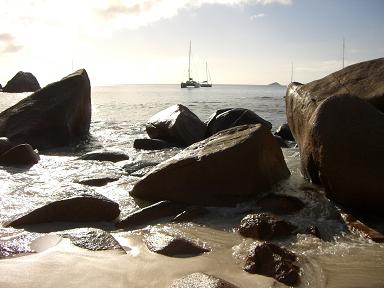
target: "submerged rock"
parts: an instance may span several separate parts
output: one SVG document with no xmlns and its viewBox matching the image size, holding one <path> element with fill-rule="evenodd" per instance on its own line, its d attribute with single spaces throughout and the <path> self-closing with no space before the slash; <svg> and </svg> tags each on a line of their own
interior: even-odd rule
<svg viewBox="0 0 384 288">
<path fill-rule="evenodd" d="M 192 112 L 186 107 L 180 104 L 176 104 L 156 114 L 150 118 L 146 125 L 146 130 L 150 138 L 163 140 L 167 142 L 174 143 L 180 147 L 188 146 L 203 139 L 204 139 L 206 128 L 205 124 Z"/>
<path fill-rule="evenodd" d="M 263 243 L 256 243 L 251 249 L 246 259 L 246 262 L 244 266 L 244 271 L 254 274 L 260 274 L 265 276 L 272 277 L 278 281 L 290 286 L 296 285 L 299 280 L 299 267 L 293 264 L 297 257 L 295 254 L 272 243 L 265 242 Z"/>
<path fill-rule="evenodd" d="M 33 147 L 39 149 L 45 149 L 68 145 L 80 140 L 84 139 L 88 136 L 91 118 L 90 83 L 86 71 L 82 69 L 68 76 L 57 82 L 50 84 L 42 89 L 25 98 L 13 106 L 0 113 L 0 135 L 8 137 L 12 142 L 17 144 L 28 143 Z"/>
<path fill-rule="evenodd" d="M 16 73 L 14 77 L 10 80 L 8 82 L 3 88 L 3 92 L 14 93 L 30 92 L 34 92 L 40 89 L 41 88 L 39 83 L 35 76 L 32 73 L 28 72 L 18 71 L 20 72 Z"/>
<path fill-rule="evenodd" d="M 129 159 L 129 156 L 124 153 L 120 151 L 110 150 L 96 150 L 98 151 L 93 151 L 85 154 L 79 157 L 78 159 L 83 160 L 89 160 L 104 161 L 117 162 L 127 160 Z"/>
<path fill-rule="evenodd" d="M 76 182 L 80 184 L 91 186 L 96 186 L 98 187 L 103 186 L 111 182 L 113 182 L 119 180 L 120 176 L 102 175 L 98 175 L 94 176 L 85 178 L 77 179 Z"/>
<path fill-rule="evenodd" d="M 382 79 L 384 78 L 384 58 L 364 62 L 349 66 L 326 77 L 306 84 L 294 83 L 290 84 L 287 90 L 286 101 L 286 110 L 288 122 L 292 132 L 299 146 L 303 174 L 314 183 L 324 185 L 327 196 L 346 208 L 368 213 L 376 213 L 383 216 L 382 203 L 384 199 L 384 171 L 381 166 L 384 161 L 384 145 L 379 144 L 384 142 L 384 87 Z"/>
<path fill-rule="evenodd" d="M 124 250 L 113 236 L 109 233 L 105 231 L 98 229 L 83 228 L 79 229 L 68 230 L 63 233 L 62 232 L 62 236 L 70 239 L 71 243 L 81 248 L 90 250 L 94 251 L 109 250 Z"/>
<path fill-rule="evenodd" d="M 264 197 L 257 201 L 257 205 L 262 208 L 263 211 L 270 212 L 277 215 L 292 214 L 297 212 L 304 208 L 304 203 L 297 198 L 291 196 L 271 194 Z"/>
<path fill-rule="evenodd" d="M 243 236 L 252 238 L 260 240 L 272 240 L 284 237 L 290 236 L 297 227 L 275 216 L 265 213 L 259 213 L 257 214 L 250 214 L 244 217 L 241 221 L 239 229 L 239 233 Z"/>
<path fill-rule="evenodd" d="M 262 118 L 252 111 L 247 109 L 241 108 L 230 108 L 228 109 L 222 109 L 217 111 L 213 114 L 210 117 L 207 121 L 207 129 L 206 136 L 208 137 L 213 135 L 220 131 L 234 127 L 243 125 L 256 124 L 262 124 L 266 128 L 270 130 L 272 128 L 272 124 Z"/>
<path fill-rule="evenodd" d="M 6 224 L 5 226 L 18 227 L 29 225 L 53 222 L 82 222 L 105 221 L 111 221 L 119 216 L 120 212 L 118 204 L 99 194 L 94 194 L 92 195 L 85 195 L 56 201 L 45 205 L 15 219 Z"/>
<path fill-rule="evenodd" d="M 157 150 L 164 149 L 176 146 L 173 144 L 160 139 L 135 139 L 133 145 L 133 147 L 136 149 L 151 150 Z"/>
<path fill-rule="evenodd" d="M 168 200 L 183 203 L 208 206 L 213 205 L 232 205 L 237 202 L 245 200 L 271 188 L 276 182 L 290 175 L 282 154 L 280 147 L 270 132 L 261 125 L 246 125 L 226 130 L 185 149 L 174 157 L 158 165 L 136 183 L 129 195 L 151 201 Z"/>
<path fill-rule="evenodd" d="M 177 215 L 185 209 L 185 206 L 173 202 L 167 201 L 161 201 L 136 211 L 127 216 L 126 218 L 116 223 L 115 226 L 118 228 L 129 228 L 131 229 L 150 224 L 151 222 L 165 217 L 169 217 Z"/>
<path fill-rule="evenodd" d="M 28 144 L 19 144 L 21 145 L 17 145 L 0 155 L 0 165 L 11 166 L 31 166 L 39 162 L 40 158 L 39 154 L 33 150 L 33 148 Z"/>
<path fill-rule="evenodd" d="M 196 272 L 188 275 L 182 278 L 176 280 L 172 282 L 170 288 L 236 288 L 238 287 L 224 280 L 204 273 L 198 272 Z"/>
<path fill-rule="evenodd" d="M 196 243 L 196 242 L 181 236 L 173 236 L 157 232 L 157 233 L 152 234 L 145 238 L 146 245 L 150 251 L 167 256 L 173 257 L 178 256 L 183 256 L 188 257 L 197 256 L 203 253 L 211 251 L 209 249 Z"/>
</svg>

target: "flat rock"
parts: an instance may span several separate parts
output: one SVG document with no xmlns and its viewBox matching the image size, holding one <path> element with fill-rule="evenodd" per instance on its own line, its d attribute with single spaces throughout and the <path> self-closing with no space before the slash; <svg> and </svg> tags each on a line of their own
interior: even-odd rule
<svg viewBox="0 0 384 288">
<path fill-rule="evenodd" d="M 243 236 L 252 238 L 260 240 L 271 240 L 278 239 L 284 237 L 290 236 L 297 227 L 273 215 L 265 213 L 259 213 L 255 214 L 250 214 L 244 217 L 241 221 L 239 229 L 239 233 Z"/>
<path fill-rule="evenodd" d="M 211 136 L 220 131 L 234 127 L 243 125 L 256 124 L 261 124 L 269 130 L 272 128 L 272 124 L 259 116 L 254 112 L 250 110 L 242 108 L 230 108 L 226 109 L 222 109 L 217 111 L 208 118 L 207 123 L 207 128 L 206 137 Z"/>
<path fill-rule="evenodd" d="M 118 204 L 99 194 L 87 195 L 85 194 L 80 196 L 56 201 L 47 204 L 15 219 L 6 224 L 6 226 L 19 227 L 29 225 L 53 222 L 84 222 L 107 221 L 111 221 L 118 217 L 120 213 Z"/>
<path fill-rule="evenodd" d="M 30 92 L 34 92 L 40 89 L 41 88 L 39 83 L 35 76 L 32 73 L 28 72 L 18 71 L 12 79 L 7 82 L 3 89 L 3 92 L 14 93 Z"/>
<path fill-rule="evenodd" d="M 263 211 L 272 213 L 278 215 L 292 214 L 296 213 L 305 207 L 303 202 L 297 198 L 291 196 L 271 194 L 264 197 L 257 201 L 257 205 L 262 208 Z"/>
<path fill-rule="evenodd" d="M 27 144 L 20 144 L 13 147 L 2 154 L 0 156 L 0 165 L 11 166 L 31 166 L 35 164 L 37 164 L 40 159 L 40 158 L 39 154 L 35 151 L 34 150 L 31 145 Z"/>
<path fill-rule="evenodd" d="M 96 150 L 98 151 L 93 151 L 85 154 L 79 157 L 78 159 L 85 160 L 108 161 L 113 162 L 117 162 L 127 160 L 129 159 L 129 156 L 124 153 L 120 151 L 112 150 Z"/>
<path fill-rule="evenodd" d="M 90 82 L 86 71 L 82 69 L 71 74 L 59 81 L 48 85 L 25 98 L 13 106 L 0 113 L 0 135 L 7 137 L 15 144 L 27 143 L 38 150 L 64 146 L 75 143 L 88 137 L 91 118 L 91 103 Z"/>
<path fill-rule="evenodd" d="M 297 284 L 299 280 L 299 267 L 293 264 L 297 257 L 295 254 L 272 243 L 265 242 L 263 243 L 255 243 L 248 254 L 244 267 L 244 271 L 254 274 L 259 274 L 273 278 L 280 282 L 290 286 Z"/>
<path fill-rule="evenodd" d="M 148 249 L 153 252 L 167 256 L 172 257 L 182 256 L 187 257 L 197 256 L 210 251 L 210 249 L 196 243 L 196 242 L 181 236 L 173 236 L 157 232 L 152 234 L 145 238 L 145 242 Z"/>
<path fill-rule="evenodd" d="M 169 201 L 161 201 L 136 211 L 127 216 L 126 218 L 120 221 L 115 224 L 117 228 L 129 228 L 131 229 L 150 224 L 154 221 L 166 217 L 176 216 L 185 209 L 185 206 Z"/>
<path fill-rule="evenodd" d="M 188 275 L 182 278 L 176 280 L 172 282 L 170 288 L 236 288 L 238 287 L 222 279 L 218 278 L 214 276 L 199 272 L 197 272 Z"/>
<path fill-rule="evenodd" d="M 113 182 L 119 180 L 120 176 L 120 175 L 113 176 L 109 175 L 94 175 L 96 176 L 92 176 L 79 179 L 76 180 L 77 183 L 90 186 L 96 186 L 98 187 L 103 186 L 111 182 Z"/>
<path fill-rule="evenodd" d="M 176 146 L 173 144 L 160 139 L 149 139 L 143 138 L 145 139 L 135 139 L 133 145 L 133 147 L 136 149 L 149 150 L 157 150 L 164 149 Z"/>
<path fill-rule="evenodd" d="M 271 188 L 274 184 L 290 175 L 279 145 L 269 131 L 260 124 L 237 127 L 223 131 L 207 139 L 190 146 L 172 158 L 163 162 L 155 167 L 135 184 L 129 195 L 151 201 L 169 200 L 181 203 L 206 206 L 215 205 L 230 205 L 254 197 Z"/>
<path fill-rule="evenodd" d="M 161 139 L 167 142 L 174 143 L 180 147 L 188 146 L 205 138 L 206 127 L 205 124 L 191 111 L 186 107 L 180 104 L 176 104 L 156 114 L 150 118 L 146 125 L 146 130 L 149 137 L 153 139 Z"/>
<path fill-rule="evenodd" d="M 82 228 L 78 229 L 68 230 L 60 234 L 64 237 L 70 239 L 71 243 L 81 248 L 94 251 L 111 250 L 124 250 L 113 236 L 109 233 L 105 231 L 99 229 L 89 228 Z"/>
</svg>

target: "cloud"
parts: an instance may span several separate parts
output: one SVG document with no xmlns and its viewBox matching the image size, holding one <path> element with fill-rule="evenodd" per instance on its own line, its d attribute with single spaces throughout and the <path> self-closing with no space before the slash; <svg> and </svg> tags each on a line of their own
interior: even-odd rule
<svg viewBox="0 0 384 288">
<path fill-rule="evenodd" d="M 250 20 L 253 20 L 251 21 L 258 19 L 256 18 L 261 18 L 265 17 L 265 14 L 264 13 L 261 13 L 257 14 L 250 16 Z"/>
<path fill-rule="evenodd" d="M 12 34 L 6 33 L 0 33 L 0 52 L 5 53 L 14 53 L 22 49 L 22 46 L 17 44 L 15 39 Z"/>
</svg>

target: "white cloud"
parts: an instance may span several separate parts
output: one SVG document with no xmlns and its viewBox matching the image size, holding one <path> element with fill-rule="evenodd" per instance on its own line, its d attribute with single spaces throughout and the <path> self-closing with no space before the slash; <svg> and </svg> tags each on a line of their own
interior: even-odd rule
<svg viewBox="0 0 384 288">
<path fill-rule="evenodd" d="M 265 14 L 263 13 L 260 13 L 250 16 L 250 20 L 253 20 L 251 21 L 258 19 L 256 18 L 261 18 L 265 17 Z"/>
</svg>

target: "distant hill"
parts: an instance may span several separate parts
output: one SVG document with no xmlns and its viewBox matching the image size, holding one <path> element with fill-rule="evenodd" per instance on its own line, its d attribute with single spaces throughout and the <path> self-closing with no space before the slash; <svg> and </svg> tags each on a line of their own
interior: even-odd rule
<svg viewBox="0 0 384 288">
<path fill-rule="evenodd" d="M 277 82 L 274 82 L 268 85 L 268 86 L 283 87 L 285 87 L 285 85 L 281 85 L 281 84 Z"/>
</svg>

